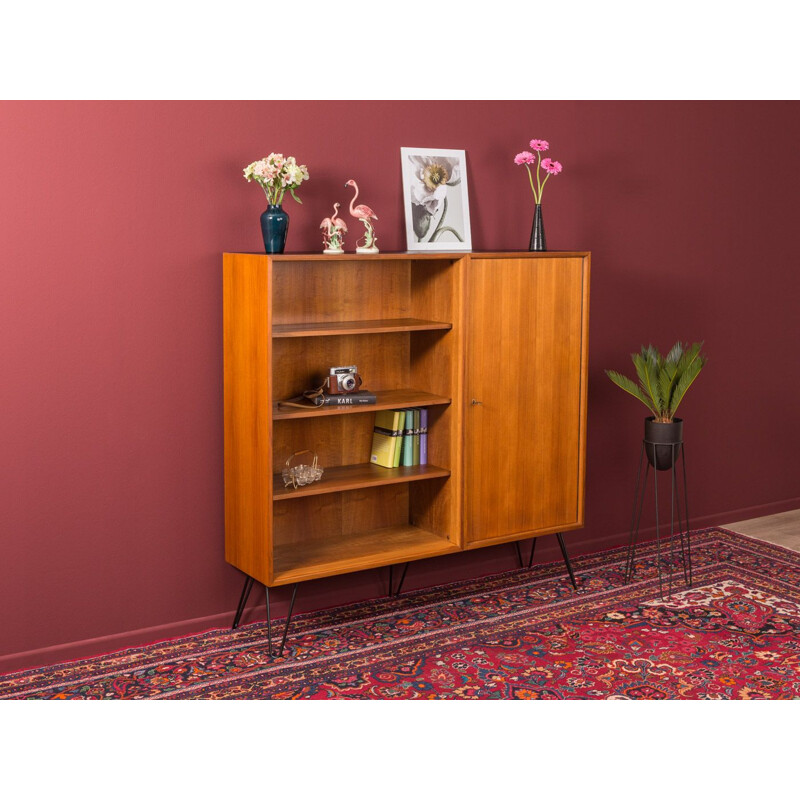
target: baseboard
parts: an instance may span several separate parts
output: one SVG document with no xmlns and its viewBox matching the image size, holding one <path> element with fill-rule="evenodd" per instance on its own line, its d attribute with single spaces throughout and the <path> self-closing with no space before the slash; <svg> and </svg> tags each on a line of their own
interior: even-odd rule
<svg viewBox="0 0 800 800">
<path fill-rule="evenodd" d="M 792 499 L 768 504 L 753 506 L 740 509 L 722 514 L 713 515 L 720 520 L 711 524 L 723 526 L 727 523 L 742 521 L 759 517 L 763 517 L 795 510 L 800 510 L 800 497 Z"/>
<path fill-rule="evenodd" d="M 754 506 L 745 507 L 724 512 L 690 518 L 690 528 L 694 530 L 712 527 L 726 527 L 734 522 L 772 515 L 800 509 L 800 496 L 787 500 Z M 594 535 L 589 539 L 583 540 L 577 535 L 570 537 L 576 546 L 573 554 L 577 555 L 598 552 L 627 544 L 629 531 L 599 536 Z M 638 541 L 649 541 L 656 539 L 656 526 L 652 526 L 639 528 Z M 664 530 L 663 524 L 661 530 L 663 536 Z M 669 520 L 667 520 L 667 530 L 669 525 Z M 567 539 L 568 546 L 571 539 Z"/>
<path fill-rule="evenodd" d="M 229 612 L 89 639 L 56 645 L 45 648 L 0 656 L 0 674 L 87 658 L 189 635 L 195 635 L 207 630 L 230 627 L 235 612 L 232 608 Z M 692 530 L 717 526 L 723 527 L 733 522 L 800 509 L 800 497 L 787 500 L 738 509 L 689 519 Z M 601 551 L 627 543 L 628 530 L 602 536 L 593 535 L 590 540 L 576 539 L 575 555 Z M 639 542 L 654 539 L 657 529 L 653 526 L 639 530 Z M 250 608 L 246 622 L 255 621 L 259 615 Z M 280 607 L 276 609 L 276 617 L 282 616 L 284 612 Z"/>
<path fill-rule="evenodd" d="M 186 620 L 89 639 L 65 643 L 44 648 L 0 656 L 0 674 L 40 667 L 113 653 L 118 651 L 200 633 L 207 630 L 229 627 L 233 621 L 234 609 L 227 613 Z"/>
</svg>

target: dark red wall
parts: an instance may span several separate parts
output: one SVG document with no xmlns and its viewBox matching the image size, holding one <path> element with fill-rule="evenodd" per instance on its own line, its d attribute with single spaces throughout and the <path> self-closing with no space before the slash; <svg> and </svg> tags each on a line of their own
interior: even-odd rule
<svg viewBox="0 0 800 800">
<path fill-rule="evenodd" d="M 705 340 L 710 361 L 682 407 L 686 428 L 692 517 L 704 524 L 799 506 L 797 399 L 800 395 L 797 234 L 800 105 L 790 102 L 7 102 L 0 104 L 0 533 L 0 670 L 44 663 L 229 623 L 242 578 L 223 558 L 221 251 L 261 251 L 258 217 L 266 204 L 261 190 L 241 177 L 245 164 L 273 150 L 294 155 L 311 170 L 298 207 L 289 199 L 289 251 L 319 250 L 318 225 L 335 200 L 350 200 L 341 185 L 352 176 L 380 219 L 377 228 L 381 250 L 405 250 L 399 151 L 401 145 L 466 149 L 474 249 L 526 249 L 533 202 L 525 173 L 511 161 L 531 138 L 547 138 L 564 170 L 545 191 L 545 224 L 550 248 L 592 250 L 587 526 L 566 538 L 576 553 L 624 542 L 645 409 L 610 384 L 603 368 L 629 369 L 629 353 L 650 341 L 664 349 L 677 340 Z M 409 587 L 514 567 L 513 547 L 507 546 L 415 564 L 406 579 Z M 386 575 L 371 571 L 302 585 L 297 608 L 305 610 L 380 593 Z M 559 557 L 547 539 L 538 550 L 541 559 Z"/>
</svg>

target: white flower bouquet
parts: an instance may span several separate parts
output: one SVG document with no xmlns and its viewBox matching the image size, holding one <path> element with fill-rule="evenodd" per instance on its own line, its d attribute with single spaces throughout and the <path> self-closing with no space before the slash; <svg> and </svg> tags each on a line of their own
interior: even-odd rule
<svg viewBox="0 0 800 800">
<path fill-rule="evenodd" d="M 295 158 L 291 156 L 284 158 L 283 154 L 270 153 L 270 155 L 252 163 L 243 169 L 244 176 L 248 182 L 255 181 L 262 187 L 270 205 L 280 205 L 287 189 L 296 201 L 303 204 L 294 192 L 303 181 L 309 179 L 308 168 L 304 165 L 298 165 Z"/>
</svg>

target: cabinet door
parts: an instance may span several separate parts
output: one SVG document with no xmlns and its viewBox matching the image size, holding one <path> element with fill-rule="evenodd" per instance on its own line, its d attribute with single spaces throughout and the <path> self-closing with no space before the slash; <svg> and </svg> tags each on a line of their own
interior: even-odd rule
<svg viewBox="0 0 800 800">
<path fill-rule="evenodd" d="M 467 279 L 467 333 L 465 415 L 465 536 L 467 548 L 494 541 L 511 540 L 550 530 L 563 530 L 582 526 L 585 445 L 586 337 L 588 314 L 588 256 L 518 257 L 472 257 Z"/>
</svg>

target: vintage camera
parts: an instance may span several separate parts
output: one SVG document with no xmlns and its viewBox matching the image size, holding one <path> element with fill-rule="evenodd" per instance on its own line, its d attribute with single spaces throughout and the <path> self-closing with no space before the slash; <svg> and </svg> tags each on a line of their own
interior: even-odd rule
<svg viewBox="0 0 800 800">
<path fill-rule="evenodd" d="M 358 391 L 362 383 L 362 378 L 357 372 L 357 366 L 336 367 L 330 368 L 323 391 L 328 394 L 348 394 Z"/>
</svg>

